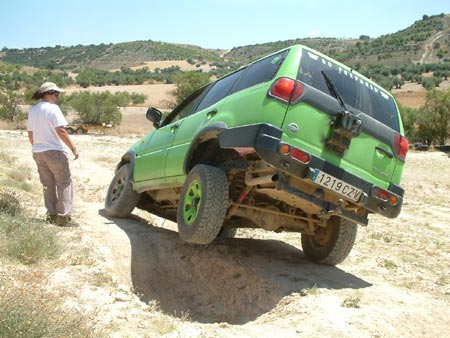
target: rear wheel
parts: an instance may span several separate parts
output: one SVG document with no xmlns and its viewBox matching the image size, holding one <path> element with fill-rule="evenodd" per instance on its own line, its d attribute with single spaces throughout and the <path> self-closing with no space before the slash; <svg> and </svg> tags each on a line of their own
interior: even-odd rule
<svg viewBox="0 0 450 338">
<path fill-rule="evenodd" d="M 119 168 L 110 184 L 105 201 L 105 211 L 107 215 L 114 217 L 124 218 L 129 216 L 137 204 L 140 198 L 140 194 L 133 190 L 131 182 L 131 167 L 129 163 L 126 163 Z"/>
<path fill-rule="evenodd" d="M 66 130 L 68 134 L 73 134 L 73 129 L 69 128 L 66 129 Z"/>
<path fill-rule="evenodd" d="M 341 218 L 333 217 L 328 222 L 327 227 L 321 227 L 315 235 L 302 234 L 301 239 L 304 254 L 310 260 L 317 263 L 329 265 L 336 265 L 344 261 L 352 249 L 354 243 L 356 238 L 357 230 L 357 224 Z"/>
<path fill-rule="evenodd" d="M 180 196 L 177 214 L 178 231 L 181 239 L 187 242 L 198 244 L 209 244 L 216 238 L 221 230 L 225 218 L 228 201 L 228 182 L 225 172 L 219 168 L 207 165 L 196 165 L 189 173 L 184 185 Z"/>
</svg>

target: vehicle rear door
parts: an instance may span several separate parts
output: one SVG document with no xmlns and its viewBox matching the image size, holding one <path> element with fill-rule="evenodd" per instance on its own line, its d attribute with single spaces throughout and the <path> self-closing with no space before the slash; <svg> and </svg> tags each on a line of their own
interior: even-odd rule
<svg viewBox="0 0 450 338">
<path fill-rule="evenodd" d="M 359 75 L 347 68 L 317 53 L 304 49 L 302 55 L 297 79 L 304 85 L 303 94 L 297 102 L 291 103 L 283 123 L 283 129 L 286 140 L 290 143 L 297 144 L 301 148 L 334 164 L 360 177 L 376 183 L 382 187 L 387 187 L 392 177 L 398 160 L 394 150 L 394 135 L 399 129 L 398 113 L 393 98 L 384 91 Z M 336 137 L 340 115 L 345 110 L 350 111 L 352 118 L 359 120 L 362 125 L 359 133 L 350 139 L 349 146 L 340 152 L 329 146 L 330 137 Z M 327 83 L 326 76 L 330 79 L 338 94 L 343 99 L 344 107 L 340 104 Z"/>
</svg>

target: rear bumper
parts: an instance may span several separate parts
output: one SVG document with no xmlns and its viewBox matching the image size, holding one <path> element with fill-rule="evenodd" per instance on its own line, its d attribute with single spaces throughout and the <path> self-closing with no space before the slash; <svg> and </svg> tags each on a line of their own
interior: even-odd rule
<svg viewBox="0 0 450 338">
<path fill-rule="evenodd" d="M 396 195 L 398 199 L 397 203 L 393 205 L 387 201 L 381 200 L 373 195 L 375 186 L 371 183 L 359 177 L 352 174 L 345 170 L 330 163 L 319 157 L 310 154 L 311 159 L 306 165 L 288 156 L 283 155 L 279 151 L 281 143 L 282 130 L 269 124 L 253 124 L 234 128 L 226 129 L 218 135 L 221 148 L 254 148 L 262 160 L 274 167 L 287 174 L 304 179 L 308 179 L 312 181 L 315 169 L 318 169 L 352 185 L 362 190 L 363 193 L 356 204 L 374 213 L 377 213 L 389 218 L 394 218 L 398 216 L 401 210 L 403 200 L 404 190 L 397 185 L 391 184 L 387 190 L 392 194 Z M 282 182 L 278 188 L 306 199 L 315 204 L 323 208 L 325 213 L 332 213 L 334 209 L 341 217 L 350 219 L 361 224 L 367 224 L 367 219 L 362 218 L 354 213 L 343 210 L 339 210 L 338 206 L 322 200 L 317 196 L 307 194 L 297 191 Z"/>
</svg>

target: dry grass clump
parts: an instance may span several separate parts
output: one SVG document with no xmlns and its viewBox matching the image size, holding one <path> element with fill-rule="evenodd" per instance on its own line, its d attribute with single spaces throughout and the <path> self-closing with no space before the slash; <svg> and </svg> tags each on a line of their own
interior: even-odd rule
<svg viewBox="0 0 450 338">
<path fill-rule="evenodd" d="M 63 304 L 61 297 L 47 292 L 40 286 L 39 281 L 34 280 L 33 276 L 29 276 L 25 279 L 31 278 L 31 281 L 19 286 L 4 280 L 0 280 L 0 337 L 20 337 L 24 338 L 33 337 L 45 337 L 49 338 L 58 337 L 104 337 L 108 336 L 104 332 L 96 330 L 91 323 L 89 315 L 79 310 L 69 308 Z"/>
<path fill-rule="evenodd" d="M 362 297 L 362 293 L 358 291 L 353 294 L 345 298 L 343 302 L 341 304 L 342 307 L 349 308 L 359 308 Z"/>
<path fill-rule="evenodd" d="M 13 218 L 10 214 L 0 212 L 0 257 L 3 256 L 13 261 L 17 261 L 23 264 L 28 265 L 35 264 L 46 259 L 53 259 L 57 257 L 60 251 L 60 245 L 57 236 L 56 229 L 50 228 L 42 221 L 29 219 L 22 215 L 17 215 Z"/>
<path fill-rule="evenodd" d="M 56 230 L 49 227 L 42 221 L 31 219 L 24 215 L 21 200 L 21 196 L 13 190 L 8 188 L 1 188 L 0 193 L 0 259 L 2 256 L 11 260 L 20 262 L 27 265 L 34 264 L 46 259 L 52 259 L 58 256 L 59 250 L 59 245 L 56 234 Z"/>
<path fill-rule="evenodd" d="M 18 166 L 13 168 L 8 171 L 8 176 L 12 179 L 16 181 L 21 184 L 28 182 L 31 178 L 31 168 L 28 166 L 23 164 L 19 164 Z"/>
<path fill-rule="evenodd" d="M 7 188 L 1 188 L 0 191 L 0 211 L 9 215 L 14 216 L 17 214 L 21 213 L 22 209 L 22 207 L 20 201 L 20 197 L 18 193 L 11 189 Z"/>
</svg>

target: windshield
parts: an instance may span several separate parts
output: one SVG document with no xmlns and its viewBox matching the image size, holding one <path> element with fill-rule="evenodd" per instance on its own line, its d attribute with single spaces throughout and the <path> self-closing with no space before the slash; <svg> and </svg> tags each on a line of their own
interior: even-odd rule
<svg viewBox="0 0 450 338">
<path fill-rule="evenodd" d="M 312 86 L 325 93 L 330 94 L 330 91 L 325 80 L 323 73 L 329 78 L 343 100 L 347 108 L 354 111 L 356 109 L 370 116 L 393 129 L 399 132 L 399 123 L 397 110 L 393 98 L 385 92 L 376 87 L 361 77 L 329 60 L 307 50 L 303 50 L 298 76 L 298 80 L 304 83 Z"/>
</svg>

